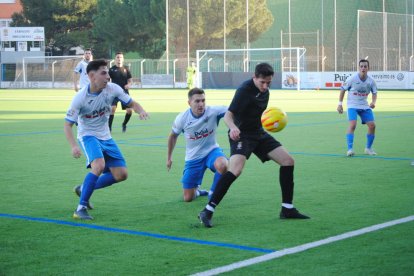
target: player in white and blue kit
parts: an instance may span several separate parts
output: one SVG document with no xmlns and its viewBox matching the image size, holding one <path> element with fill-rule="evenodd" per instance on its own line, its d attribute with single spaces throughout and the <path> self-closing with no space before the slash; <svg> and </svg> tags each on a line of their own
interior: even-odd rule
<svg viewBox="0 0 414 276">
<path fill-rule="evenodd" d="M 367 141 L 365 149 L 365 154 L 372 155 L 376 155 L 376 152 L 372 148 L 375 137 L 375 128 L 376 128 L 374 116 L 372 109 L 375 108 L 377 97 L 377 87 L 375 82 L 367 73 L 369 70 L 369 64 L 368 60 L 363 59 L 359 61 L 359 72 L 347 78 L 347 79 L 341 88 L 337 110 L 341 115 L 343 112 L 343 108 L 342 104 L 344 97 L 345 91 L 348 91 L 347 103 L 349 126 L 347 130 L 346 138 L 348 147 L 347 156 L 352 156 L 355 154 L 353 149 L 354 133 L 357 123 L 357 116 L 360 116 L 362 123 L 368 125 Z M 368 104 L 368 95 L 372 92 L 372 99 L 370 104 Z"/>
<path fill-rule="evenodd" d="M 89 83 L 89 79 L 86 68 L 87 68 L 89 62 L 92 61 L 92 52 L 90 48 L 86 49 L 85 49 L 83 58 L 77 65 L 74 70 L 74 88 L 76 92 L 80 89 L 84 88 L 84 87 L 88 86 Z M 79 88 L 78 85 L 78 81 L 77 74 L 79 74 Z"/>
<path fill-rule="evenodd" d="M 117 85 L 109 82 L 109 78 L 107 62 L 103 60 L 98 60 L 89 62 L 87 69 L 87 73 L 90 80 L 90 84 L 79 91 L 74 97 L 65 117 L 64 131 L 67 139 L 71 147 L 73 157 L 78 158 L 81 156 L 81 151 L 75 140 L 72 130 L 73 125 L 77 123 L 77 138 L 87 159 L 86 166 L 92 169 L 86 176 L 82 185 L 75 187 L 75 191 L 80 197 L 80 201 L 78 206 L 73 215 L 74 219 L 93 219 L 88 213 L 87 209 L 92 209 L 89 200 L 94 190 L 106 187 L 118 182 L 123 181 L 127 179 L 127 170 L 125 161 L 119 148 L 112 138 L 109 130 L 108 119 L 111 112 L 111 105 L 114 99 L 117 98 L 140 115 L 140 119 L 147 119 L 148 115 L 139 103 L 136 102 Z"/>
<path fill-rule="evenodd" d="M 214 190 L 215 186 L 222 174 L 226 172 L 228 161 L 216 140 L 216 133 L 219 121 L 224 115 L 227 110 L 226 106 L 205 106 L 205 91 L 199 88 L 192 88 L 188 94 L 188 101 L 190 108 L 178 115 L 172 127 L 172 131 L 168 139 L 167 166 L 168 172 L 171 168 L 172 164 L 172 154 L 176 144 L 179 134 L 183 133 L 186 140 L 186 147 L 185 166 L 182 178 L 184 201 L 189 202 L 199 196 L 203 196 L 209 194 L 205 191 L 199 190 L 206 169 L 208 168 L 215 173 L 213 183 L 210 189 L 210 195 Z"/>
</svg>

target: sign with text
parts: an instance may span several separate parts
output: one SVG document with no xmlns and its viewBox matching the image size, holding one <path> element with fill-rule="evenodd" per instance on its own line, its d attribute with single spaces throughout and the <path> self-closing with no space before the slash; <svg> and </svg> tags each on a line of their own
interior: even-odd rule
<svg viewBox="0 0 414 276">
<path fill-rule="evenodd" d="M 3 27 L 1 28 L 0 29 L 0 41 L 45 41 L 44 27 Z"/>
</svg>

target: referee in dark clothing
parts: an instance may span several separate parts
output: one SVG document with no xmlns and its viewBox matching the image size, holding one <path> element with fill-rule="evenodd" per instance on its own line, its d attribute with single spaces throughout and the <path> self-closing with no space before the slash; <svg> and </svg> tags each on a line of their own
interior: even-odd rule
<svg viewBox="0 0 414 276">
<path fill-rule="evenodd" d="M 125 94 L 129 94 L 128 90 L 132 83 L 132 77 L 130 72 L 128 68 L 124 66 L 124 57 L 122 52 L 117 52 L 115 58 L 115 65 L 109 69 L 109 75 L 113 83 L 118 84 L 122 89 L 123 87 Z M 132 115 L 132 109 L 128 107 L 121 102 L 123 110 L 126 110 L 125 118 L 122 124 L 122 132 L 126 132 L 127 124 L 130 119 Z M 112 104 L 112 111 L 108 122 L 110 131 L 112 131 L 112 124 L 117 106 L 119 101 L 116 97 Z"/>
<path fill-rule="evenodd" d="M 253 153 L 263 162 L 271 160 L 280 165 L 279 180 L 282 193 L 282 207 L 279 215 L 281 219 L 308 219 L 309 217 L 300 213 L 293 205 L 294 181 L 293 182 L 294 160 L 283 146 L 269 134 L 264 130 L 261 124 L 261 115 L 267 107 L 269 99 L 269 89 L 274 73 L 273 69 L 268 63 L 261 63 L 256 66 L 253 78 L 245 82 L 238 88 L 232 101 L 224 117 L 224 120 L 229 129 L 229 137 L 231 154 L 228 171 L 222 175 L 210 200 L 206 206 L 199 214 L 200 221 L 207 227 L 212 227 L 212 219 L 213 213 L 220 202 L 232 184 L 241 173 L 248 158 Z"/>
</svg>

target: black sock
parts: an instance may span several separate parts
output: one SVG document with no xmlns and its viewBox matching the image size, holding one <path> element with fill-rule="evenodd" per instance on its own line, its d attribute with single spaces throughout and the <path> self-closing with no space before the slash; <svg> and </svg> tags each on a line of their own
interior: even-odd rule
<svg viewBox="0 0 414 276">
<path fill-rule="evenodd" d="M 110 131 L 112 129 L 112 125 L 114 117 L 114 115 L 110 115 L 108 123 Z"/>
<path fill-rule="evenodd" d="M 127 125 L 127 124 L 130 119 L 132 115 L 133 114 L 129 114 L 127 113 L 126 112 L 125 117 L 123 124 L 124 126 Z"/>
<path fill-rule="evenodd" d="M 285 203 L 292 204 L 293 200 L 294 185 L 293 176 L 294 166 L 281 166 L 280 169 L 279 179 L 282 193 L 282 203 Z"/>
<path fill-rule="evenodd" d="M 237 177 L 232 173 L 229 171 L 224 174 L 223 174 L 218 182 L 211 198 L 208 204 L 209 205 L 214 208 L 218 205 L 225 195 L 233 182 L 235 181 Z"/>
</svg>

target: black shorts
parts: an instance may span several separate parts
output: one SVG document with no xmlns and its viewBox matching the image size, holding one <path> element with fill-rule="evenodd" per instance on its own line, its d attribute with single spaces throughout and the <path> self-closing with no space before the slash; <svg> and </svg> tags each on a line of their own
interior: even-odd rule
<svg viewBox="0 0 414 276">
<path fill-rule="evenodd" d="M 112 103 L 111 105 L 113 106 L 117 106 L 118 102 L 120 102 L 120 100 L 117 98 L 115 98 Z M 121 102 L 122 110 L 127 110 L 125 109 L 130 108 L 126 105 L 125 105 Z M 125 93 L 129 95 L 129 91 L 126 91 L 124 90 Z"/>
<path fill-rule="evenodd" d="M 270 160 L 268 154 L 273 150 L 281 146 L 281 143 L 277 141 L 274 137 L 269 134 L 265 132 L 255 134 L 241 134 L 240 140 L 235 141 L 229 138 L 230 143 L 231 155 L 239 154 L 244 155 L 248 160 L 252 152 L 263 162 Z"/>
</svg>

